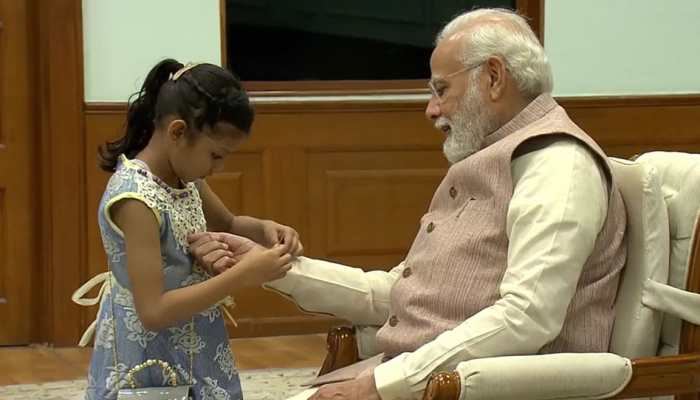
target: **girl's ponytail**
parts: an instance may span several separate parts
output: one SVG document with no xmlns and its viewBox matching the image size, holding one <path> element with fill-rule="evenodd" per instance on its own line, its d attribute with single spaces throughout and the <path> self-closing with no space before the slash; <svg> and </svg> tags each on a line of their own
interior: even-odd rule
<svg viewBox="0 0 700 400">
<path fill-rule="evenodd" d="M 148 74 L 139 92 L 132 95 L 128 106 L 126 127 L 124 136 L 112 142 L 108 142 L 99 148 L 100 160 L 100 166 L 104 171 L 115 172 L 119 156 L 123 154 L 128 158 L 133 158 L 139 152 L 145 148 L 154 132 L 155 111 L 159 93 L 162 87 L 174 73 L 183 68 L 183 64 L 173 59 L 166 59 L 154 66 Z"/>
</svg>

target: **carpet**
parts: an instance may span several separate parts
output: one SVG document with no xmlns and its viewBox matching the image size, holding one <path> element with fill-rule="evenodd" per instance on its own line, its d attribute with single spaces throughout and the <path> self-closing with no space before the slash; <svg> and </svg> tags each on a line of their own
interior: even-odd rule
<svg viewBox="0 0 700 400">
<path fill-rule="evenodd" d="M 317 368 L 301 368 L 299 369 L 268 369 L 239 371 L 243 392 L 244 400 L 280 400 L 285 399 L 305 389 L 301 385 L 316 376 Z M 24 400 L 28 399 L 55 400 L 82 400 L 87 380 L 83 380 L 48 382 L 50 383 L 0 386 L 0 400 Z"/>
</svg>

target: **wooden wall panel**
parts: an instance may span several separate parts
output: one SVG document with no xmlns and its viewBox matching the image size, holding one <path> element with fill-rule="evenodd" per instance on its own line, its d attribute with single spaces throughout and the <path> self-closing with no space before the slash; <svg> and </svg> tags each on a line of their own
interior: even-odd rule
<svg viewBox="0 0 700 400">
<path fill-rule="evenodd" d="M 224 204 L 230 209 L 242 209 L 243 200 L 242 197 L 242 188 L 243 184 L 242 180 L 243 174 L 242 172 L 224 172 L 222 173 L 218 173 L 211 177 L 207 178 L 207 181 L 210 186 L 217 194 Z"/>
<path fill-rule="evenodd" d="M 308 157 L 308 220 L 309 234 L 306 239 L 309 247 L 317 257 L 370 268 L 394 266 L 401 261 L 418 228 L 418 219 L 426 211 L 433 193 L 443 176 L 447 164 L 439 149 L 430 150 L 335 152 L 310 153 Z"/>
<path fill-rule="evenodd" d="M 235 213 L 268 218 L 293 226 L 299 231 L 308 255 L 370 269 L 388 269 L 402 260 L 415 235 L 418 223 L 447 167 L 441 151 L 442 134 L 434 130 L 423 114 L 424 102 L 412 100 L 391 102 L 261 102 L 257 104 L 258 114 L 251 139 L 228 160 L 224 171 L 210 178 L 209 183 Z M 652 150 L 700 151 L 700 133 L 694 122 L 700 113 L 700 96 L 647 99 L 560 99 L 574 120 L 599 141 L 610 155 L 627 157 L 640 152 Z M 232 336 L 252 336 L 324 331 L 330 325 L 341 321 L 325 316 L 304 315 L 291 303 L 274 293 L 259 289 L 250 289 L 239 294 L 233 314 L 240 326 L 231 330 Z M 94 167 L 97 145 L 120 134 L 124 116 L 124 105 L 88 105 L 85 117 L 86 150 L 85 154 L 87 197 L 89 269 L 92 274 L 104 269 L 104 259 L 96 228 L 95 210 L 108 176 Z"/>
<path fill-rule="evenodd" d="M 32 63 L 38 75 L 36 79 L 37 89 L 25 92 L 33 96 L 37 106 L 36 117 L 41 137 L 35 143 L 39 152 L 36 197 L 40 198 L 41 226 L 41 239 L 37 251 L 41 256 L 39 283 L 42 289 L 37 296 L 41 298 L 41 306 L 37 311 L 41 316 L 41 327 L 38 332 L 39 339 L 60 345 L 74 345 L 81 334 L 80 328 L 85 322 L 79 306 L 71 303 L 71 295 L 88 275 L 85 259 L 86 255 L 87 232 L 86 213 L 94 214 L 94 209 L 88 208 L 87 204 L 84 157 L 83 96 L 82 2 L 74 0 L 55 0 L 49 2 L 30 0 L 34 16 L 28 35 L 36 40 Z"/>
<path fill-rule="evenodd" d="M 6 223 L 7 219 L 6 214 L 5 188 L 4 185 L 0 184 L 0 276 L 2 276 L 7 267 L 7 262 L 6 257 L 8 249 L 7 248 L 7 238 L 6 234 L 7 230 Z M 0 304 L 7 304 L 7 298 L 6 279 L 0 279 Z"/>
<path fill-rule="evenodd" d="M 700 99 L 696 96 L 678 96 L 674 97 L 629 98 L 583 99 L 566 98 L 559 101 L 567 109 L 572 119 L 597 140 L 608 154 L 612 156 L 628 157 L 640 153 L 657 150 L 700 152 L 700 128 L 698 123 L 700 114 Z"/>
<path fill-rule="evenodd" d="M 430 199 L 444 174 L 442 169 L 432 169 L 387 170 L 373 169 L 351 170 L 330 170 L 325 173 L 326 198 L 324 204 L 327 209 L 324 238 L 328 257 L 337 257 L 345 255 L 372 254 L 402 254 L 405 250 L 406 243 L 411 241 L 415 234 L 416 226 L 415 220 L 409 220 L 408 216 L 425 213 L 426 207 L 426 199 Z M 389 225 L 396 235 L 386 235 Z M 317 225 L 322 225 L 322 219 Z"/>
<path fill-rule="evenodd" d="M 37 140 L 35 118 L 35 100 L 32 96 L 34 63 L 30 38 L 27 34 L 32 22 L 31 10 L 27 1 L 0 0 L 0 345 L 26 344 L 36 339 L 38 321 L 36 295 L 37 266 L 39 261 L 37 255 L 39 228 L 37 166 Z"/>
<path fill-rule="evenodd" d="M 7 38 L 6 29 L 4 25 L 4 20 L 9 14 L 5 9 L 4 3 L 0 3 L 0 77 L 3 77 L 7 75 L 5 64 L 5 59 L 7 59 L 6 52 L 6 44 Z M 0 146 L 5 145 L 4 133 L 5 129 L 3 121 L 4 121 L 6 112 L 4 107 L 5 103 L 5 95 L 1 95 L 5 93 L 5 80 L 0 78 Z M 10 15 L 11 18 L 17 18 L 17 15 Z M 14 53 L 13 57 L 17 57 Z"/>
</svg>

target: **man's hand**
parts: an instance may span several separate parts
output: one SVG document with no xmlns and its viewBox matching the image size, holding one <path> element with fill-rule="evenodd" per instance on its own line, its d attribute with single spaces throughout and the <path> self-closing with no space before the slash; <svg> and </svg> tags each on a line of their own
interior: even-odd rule
<svg viewBox="0 0 700 400">
<path fill-rule="evenodd" d="M 310 400 L 382 400 L 377 392 L 373 374 L 361 374 L 361 376 L 353 380 L 321 386 L 315 394 L 308 399 Z"/>
<path fill-rule="evenodd" d="M 303 255 L 303 247 L 299 239 L 298 233 L 293 228 L 275 222 L 270 220 L 262 220 L 261 223 L 264 238 L 266 242 L 265 245 L 271 247 L 278 243 L 284 245 L 284 250 L 293 256 L 296 257 Z"/>
<path fill-rule="evenodd" d="M 217 274 L 222 272 L 236 264 L 242 257 L 258 244 L 244 237 L 222 232 L 203 232 L 189 235 L 188 240 L 190 247 L 190 252 L 199 264 L 211 274 Z"/>
</svg>

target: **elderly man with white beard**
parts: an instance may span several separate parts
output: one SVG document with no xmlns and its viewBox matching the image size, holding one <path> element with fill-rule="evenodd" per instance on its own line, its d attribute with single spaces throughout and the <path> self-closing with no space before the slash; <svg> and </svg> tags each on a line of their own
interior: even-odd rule
<svg viewBox="0 0 700 400">
<path fill-rule="evenodd" d="M 356 378 L 323 386 L 311 397 L 315 399 L 419 399 L 432 372 L 451 370 L 460 362 L 482 357 L 559 352 L 607 352 L 611 334 L 616 290 L 626 256 L 624 207 L 603 150 L 573 122 L 551 96 L 552 74 L 541 44 L 523 18 L 507 10 L 483 9 L 464 13 L 447 24 L 438 36 L 431 59 L 430 100 L 425 113 L 445 135 L 443 150 L 451 166 L 433 198 L 416 237 L 403 263 L 389 271 L 369 271 L 301 257 L 284 278 L 269 284 L 269 288 L 281 292 L 305 310 L 336 315 L 359 325 L 380 327 L 376 333 L 376 349 L 384 354 Z M 217 267 L 226 266 L 226 258 L 206 257 L 206 239 L 194 237 L 193 254 L 205 264 Z M 238 253 L 245 247 L 237 238 L 214 235 Z"/>
</svg>

